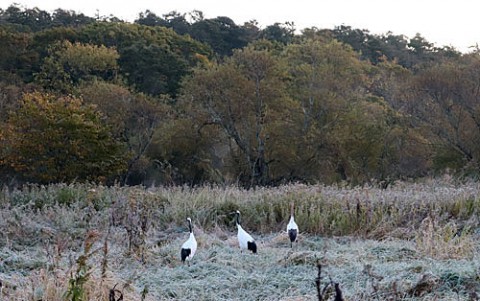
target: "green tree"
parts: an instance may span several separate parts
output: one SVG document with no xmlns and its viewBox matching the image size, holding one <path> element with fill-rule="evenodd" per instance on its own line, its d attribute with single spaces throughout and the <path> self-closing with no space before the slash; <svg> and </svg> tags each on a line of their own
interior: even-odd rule
<svg viewBox="0 0 480 301">
<path fill-rule="evenodd" d="M 189 34 L 195 39 L 211 46 L 215 53 L 219 54 L 221 56 L 231 56 L 234 49 L 239 49 L 245 47 L 249 41 L 247 36 L 247 32 L 244 28 L 237 25 L 230 18 L 224 17 L 218 17 L 211 19 L 205 19 L 199 20 L 191 25 Z"/>
<path fill-rule="evenodd" d="M 279 120 L 284 120 L 292 108 L 288 106 L 290 102 L 286 92 L 281 62 L 266 50 L 255 50 L 251 46 L 236 52 L 222 64 L 213 64 L 206 69 L 196 69 L 193 76 L 185 82 L 182 98 L 183 105 L 188 108 L 191 115 L 195 120 L 199 131 L 206 127 L 212 126 L 218 128 L 224 135 L 223 145 L 230 148 L 230 158 L 225 158 L 233 168 L 234 178 L 238 178 L 244 184 L 248 186 L 264 185 L 271 183 L 270 165 L 276 161 L 271 157 L 272 149 L 269 138 L 272 125 Z"/>
<path fill-rule="evenodd" d="M 368 30 L 362 29 L 355 29 L 349 26 L 342 25 L 334 28 L 330 34 L 336 39 L 351 46 L 356 51 L 360 53 L 360 57 L 364 60 L 368 60 L 374 64 L 380 63 L 386 59 L 391 61 L 396 60 L 402 67 L 412 68 L 416 65 L 426 63 L 433 60 L 438 60 L 444 57 L 457 57 L 461 54 L 453 48 L 449 47 L 435 47 L 418 33 L 410 39 L 404 35 L 394 35 L 391 31 L 381 35 L 371 34 Z"/>
<path fill-rule="evenodd" d="M 326 43 L 321 39 L 307 39 L 298 44 L 291 44 L 286 49 L 285 55 L 289 64 L 289 72 L 291 79 L 290 92 L 293 98 L 297 100 L 302 109 L 302 115 L 299 119 L 300 129 L 297 136 L 303 140 L 297 144 L 298 172 L 303 172 L 302 177 L 327 180 L 334 178 L 332 174 L 337 174 L 342 179 L 348 179 L 348 160 L 338 143 L 336 129 L 341 128 L 349 111 L 366 96 L 367 77 L 365 72 L 367 65 L 358 60 L 358 55 L 348 46 L 334 40 Z"/>
<path fill-rule="evenodd" d="M 190 24 L 187 20 L 186 18 L 186 14 L 184 12 L 183 14 L 176 11 L 171 11 L 163 16 L 165 21 L 166 21 L 166 24 L 165 24 L 167 28 L 172 28 L 174 31 L 180 35 L 184 35 L 189 33 Z"/>
<path fill-rule="evenodd" d="M 30 48 L 33 38 L 33 34 L 17 32 L 17 31 L 1 27 L 0 28 L 0 79 L 3 81 L 7 81 L 15 84 L 23 81 L 27 82 L 32 80 L 32 66 L 35 66 L 38 60 L 38 54 Z"/>
<path fill-rule="evenodd" d="M 167 21 L 162 18 L 158 16 L 153 12 L 149 10 L 144 11 L 146 12 L 141 12 L 138 17 L 134 22 L 134 23 L 147 26 L 162 26 L 167 27 Z"/>
<path fill-rule="evenodd" d="M 69 26 L 74 27 L 78 27 L 89 24 L 95 22 L 94 18 L 86 16 L 81 13 L 77 13 L 74 11 L 61 9 L 59 8 L 54 11 L 52 15 L 52 26 L 60 26 L 65 27 Z"/>
<path fill-rule="evenodd" d="M 143 43 L 135 43 L 130 46 L 122 49 L 120 62 L 122 73 L 126 74 L 127 81 L 139 91 L 152 95 L 169 94 L 174 95 L 179 87 L 181 78 L 186 75 L 189 69 L 189 64 L 183 57 L 171 51 L 167 45 L 162 45 L 152 44 L 148 45 Z"/>
<path fill-rule="evenodd" d="M 292 22 L 278 23 L 278 22 L 268 26 L 263 30 L 261 32 L 260 37 L 265 39 L 278 42 L 285 45 L 290 43 L 293 39 L 295 31 L 295 27 Z"/>
<path fill-rule="evenodd" d="M 47 12 L 40 9 L 36 7 L 32 9 L 26 8 L 22 9 L 15 4 L 10 6 L 4 11 L 0 11 L 0 18 L 3 22 L 12 24 L 17 26 L 17 28 L 23 28 L 29 31 L 38 31 L 42 30 L 51 26 L 51 15 Z"/>
<path fill-rule="evenodd" d="M 358 54 L 349 46 L 334 40 L 328 40 L 321 36 L 313 35 L 311 39 L 303 39 L 299 44 L 291 44 L 286 48 L 285 55 L 289 64 L 290 84 L 290 95 L 298 102 L 302 109 L 302 113 L 297 119 L 296 149 L 292 148 L 292 158 L 296 158 L 296 164 L 292 164 L 295 177 L 309 181 L 321 180 L 328 182 L 339 180 L 346 180 L 356 183 L 368 181 L 373 177 L 381 180 L 398 177 L 401 169 L 397 166 L 406 163 L 411 154 L 401 157 L 402 145 L 394 141 L 405 141 L 408 136 L 414 141 L 412 133 L 406 130 L 408 123 L 402 121 L 406 118 L 401 114 L 397 114 L 390 103 L 401 107 L 395 96 L 388 94 L 393 86 L 391 79 L 395 71 L 400 76 L 409 77 L 402 72 L 403 68 L 397 65 L 397 69 L 382 69 L 360 59 Z M 390 92 L 395 93 L 400 90 L 400 86 Z"/>
<path fill-rule="evenodd" d="M 50 51 L 50 55 L 46 57 L 42 65 L 41 70 L 36 76 L 36 81 L 46 88 L 66 93 L 72 92 L 73 87 L 83 80 L 91 80 L 97 77 L 107 80 L 115 79 L 118 70 L 117 59 L 120 57 L 115 49 L 87 44 L 83 44 L 77 43 L 73 44 L 67 41 L 61 43 L 53 46 Z"/>
<path fill-rule="evenodd" d="M 206 45 L 194 40 L 188 36 L 181 36 L 169 29 L 160 26 L 152 27 L 135 24 L 97 22 L 82 28 L 79 34 L 79 39 L 84 42 L 109 47 L 115 47 L 120 56 L 118 62 L 121 74 L 127 80 L 129 85 L 134 87 L 137 91 L 153 95 L 167 94 L 176 95 L 181 78 L 190 72 L 192 68 L 205 59 L 211 57 L 212 50 Z"/>
<path fill-rule="evenodd" d="M 79 87 L 78 92 L 87 104 L 94 104 L 98 110 L 102 112 L 111 128 L 114 136 L 117 140 L 124 142 L 128 150 L 129 154 L 127 169 L 122 180 L 126 184 L 139 184 L 146 179 L 147 169 L 151 168 L 152 164 L 152 160 L 147 156 L 147 152 L 153 139 L 154 134 L 160 124 L 169 122 L 169 112 L 170 108 L 164 99 L 149 97 L 143 94 L 134 93 L 124 87 L 111 83 L 98 81 L 83 84 Z"/>
<path fill-rule="evenodd" d="M 148 157 L 153 159 L 154 164 L 150 171 L 154 180 L 167 185 L 177 185 L 186 183 L 193 185 L 212 182 L 221 183 L 231 183 L 236 181 L 235 173 L 230 170 L 226 166 L 229 156 L 229 147 L 225 143 L 225 139 L 227 139 L 221 130 L 211 125 L 206 125 L 202 126 L 198 121 L 199 116 L 192 118 L 191 115 L 195 113 L 186 107 L 182 107 L 186 114 L 179 113 L 169 118 L 169 122 L 161 122 L 154 134 L 151 145 L 147 151 Z"/>
<path fill-rule="evenodd" d="M 83 181 L 110 181 L 120 176 L 125 170 L 126 164 L 124 147 L 112 138 L 109 128 L 102 123 L 102 115 L 91 106 L 85 105 L 78 99 L 70 97 L 57 97 L 48 94 L 32 93 L 24 95 L 21 106 L 17 111 L 12 111 L 2 130 L 3 148 L 0 160 L 1 164 L 13 169 L 21 180 L 40 183 Z"/>
</svg>

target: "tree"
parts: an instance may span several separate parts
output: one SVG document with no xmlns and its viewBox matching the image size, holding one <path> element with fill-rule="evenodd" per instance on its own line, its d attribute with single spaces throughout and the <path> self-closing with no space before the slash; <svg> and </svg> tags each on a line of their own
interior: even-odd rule
<svg viewBox="0 0 480 301">
<path fill-rule="evenodd" d="M 384 57 L 371 71 L 370 76 L 371 80 L 369 88 L 372 94 L 381 99 L 391 108 L 386 115 L 389 132 L 385 138 L 385 142 L 387 146 L 386 151 L 382 157 L 384 161 L 384 178 L 388 176 L 390 179 L 407 178 L 414 178 L 424 176 L 431 170 L 433 154 L 431 144 L 427 140 L 431 135 L 426 131 L 425 124 L 419 121 L 417 117 L 413 113 L 421 107 L 422 99 L 419 99 L 412 85 L 415 76 L 411 70 L 403 67 L 395 60 L 389 61 Z"/>
<path fill-rule="evenodd" d="M 134 93 L 124 87 L 111 83 L 99 81 L 82 84 L 77 91 L 87 104 L 94 104 L 98 110 L 102 112 L 112 131 L 113 136 L 118 140 L 124 142 L 128 150 L 129 155 L 127 169 L 121 181 L 126 184 L 140 184 L 146 177 L 146 170 L 152 165 L 152 161 L 146 154 L 153 139 L 154 134 L 160 124 L 169 122 L 169 106 L 165 104 L 165 100 L 149 97 L 143 94 Z"/>
<path fill-rule="evenodd" d="M 129 83 L 139 91 L 152 95 L 168 94 L 175 95 L 179 87 L 181 78 L 186 75 L 189 69 L 189 64 L 184 58 L 171 50 L 168 45 L 146 44 L 139 42 L 126 47 L 121 50 L 121 57 L 119 62 L 121 66 L 122 73 L 126 74 Z"/>
<path fill-rule="evenodd" d="M 295 26 L 292 22 L 278 23 L 278 22 L 268 26 L 261 32 L 261 38 L 269 40 L 278 42 L 285 45 L 290 43 L 293 39 L 295 30 Z"/>
<path fill-rule="evenodd" d="M 56 9 L 52 15 L 52 26 L 65 26 L 78 27 L 89 24 L 95 22 L 94 18 L 86 16 L 81 13 L 79 14 L 74 11 L 61 9 Z"/>
<path fill-rule="evenodd" d="M 468 173 L 478 176 L 480 167 L 480 106 L 478 102 L 480 94 L 480 58 L 479 54 L 473 53 L 459 58 L 452 58 L 433 64 L 419 72 L 413 83 L 417 99 L 421 99 L 410 113 L 427 126 L 433 135 L 431 141 L 437 151 L 437 155 L 435 159 L 437 169 L 441 170 L 449 168 L 459 171 L 463 168 Z"/>
<path fill-rule="evenodd" d="M 289 64 L 289 73 L 291 78 L 290 93 L 302 108 L 302 113 L 298 120 L 298 129 L 296 142 L 297 148 L 292 150 L 292 158 L 296 158 L 296 164 L 291 163 L 293 176 L 308 181 L 320 179 L 327 182 L 339 180 L 346 180 L 359 183 L 375 178 L 382 180 L 399 176 L 400 166 L 406 163 L 410 155 L 401 156 L 402 148 L 400 141 L 405 141 L 408 136 L 414 142 L 412 134 L 402 128 L 407 126 L 402 115 L 395 112 L 389 101 L 400 106 L 394 96 L 388 94 L 385 87 L 392 88 L 392 84 L 389 76 L 396 71 L 399 76 L 408 76 L 401 72 L 403 68 L 383 70 L 359 59 L 359 54 L 353 51 L 351 47 L 334 40 L 326 41 L 324 37 L 313 35 L 313 38 L 303 40 L 297 44 L 291 44 L 286 48 L 285 55 Z M 392 89 L 392 93 L 398 92 Z"/>
<path fill-rule="evenodd" d="M 147 26 L 162 26 L 167 27 L 168 25 L 167 21 L 162 18 L 158 16 L 150 10 L 146 10 L 146 11 L 139 14 L 138 19 L 135 20 L 134 23 Z"/>
<path fill-rule="evenodd" d="M 154 134 L 151 145 L 147 151 L 147 156 L 153 160 L 154 166 L 150 171 L 153 176 L 153 181 L 162 183 L 166 185 L 176 185 L 188 183 L 190 185 L 199 185 L 205 183 L 231 183 L 236 181 L 235 174 L 225 166 L 228 159 L 229 149 L 228 145 L 225 145 L 225 136 L 221 130 L 216 127 L 209 125 L 201 126 L 198 121 L 198 116 L 192 118 L 193 112 L 184 107 L 177 111 L 165 122 L 160 123 Z M 180 113 L 181 109 L 185 109 L 185 114 Z"/>
<path fill-rule="evenodd" d="M 38 54 L 30 48 L 33 39 L 33 35 L 29 33 L 21 33 L 1 27 L 0 28 L 0 53 L 2 54 L 0 57 L 0 78 L 4 81 L 17 82 L 22 81 L 31 81 L 33 68 L 38 60 Z"/>
<path fill-rule="evenodd" d="M 356 51 L 360 53 L 360 57 L 364 60 L 368 60 L 374 64 L 387 60 L 394 60 L 404 67 L 411 68 L 419 64 L 426 63 L 433 60 L 441 59 L 444 57 L 458 57 L 461 53 L 450 47 L 443 47 L 439 48 L 435 47 L 418 33 L 410 39 L 404 35 L 395 35 L 390 32 L 381 35 L 373 34 L 366 30 L 355 29 L 349 26 L 342 25 L 334 28 L 331 32 L 333 37 L 338 40 L 349 45 Z"/>
<path fill-rule="evenodd" d="M 10 6 L 4 11 L 0 15 L 0 19 L 6 23 L 13 24 L 25 28 L 29 31 L 38 31 L 42 30 L 51 26 L 51 15 L 47 12 L 40 9 L 36 7 L 32 9 L 26 8 L 22 9 L 15 4 Z"/>
<path fill-rule="evenodd" d="M 208 60 L 211 56 L 211 49 L 206 45 L 194 40 L 188 36 L 180 36 L 171 30 L 160 26 L 152 27 L 135 24 L 97 22 L 81 29 L 78 38 L 82 41 L 97 45 L 104 45 L 110 49 L 114 47 L 120 56 L 118 62 L 121 75 L 127 79 L 129 85 L 134 87 L 137 91 L 152 95 L 169 94 L 174 96 L 177 92 L 181 78 L 190 72 L 191 68 L 203 60 Z"/>
<path fill-rule="evenodd" d="M 73 87 L 77 85 L 83 80 L 91 80 L 96 77 L 108 80 L 114 79 L 117 75 L 118 68 L 117 61 L 119 55 L 115 49 L 103 46 L 99 46 L 77 43 L 73 44 L 69 41 L 65 41 L 55 45 L 51 48 L 49 56 L 44 59 L 41 70 L 36 76 L 37 82 L 46 88 L 66 93 L 72 92 Z"/>
<path fill-rule="evenodd" d="M 23 96 L 21 107 L 16 111 L 12 111 L 1 131 L 4 147 L 0 156 L 1 164 L 13 169 L 17 177 L 24 181 L 40 183 L 82 181 L 111 181 L 119 177 L 124 171 L 126 167 L 125 152 L 123 146 L 112 138 L 109 129 L 102 122 L 102 115 L 91 106 L 83 104 L 79 99 L 71 97 L 57 97 L 48 94 L 30 93 Z"/>
<path fill-rule="evenodd" d="M 211 46 L 215 53 L 216 53 L 222 57 L 232 55 L 232 51 L 235 49 L 239 49 L 245 47 L 248 43 L 247 31 L 237 25 L 229 17 L 219 17 L 211 19 L 202 19 L 192 24 L 189 33 L 193 38 Z"/>
<path fill-rule="evenodd" d="M 224 136 L 223 145 L 229 147 L 231 158 L 225 158 L 233 167 L 235 177 L 247 186 L 265 185 L 271 183 L 272 179 L 269 170 L 270 166 L 275 161 L 270 156 L 272 150 L 269 139 L 271 125 L 280 120 L 286 120 L 291 109 L 283 80 L 281 62 L 266 50 L 256 50 L 250 47 L 234 52 L 233 58 L 228 58 L 224 64 L 213 64 L 206 69 L 196 69 L 192 77 L 185 81 L 181 102 L 192 118 L 196 121 L 197 131 L 201 132 L 204 127 L 215 127 L 222 131 Z"/>
<path fill-rule="evenodd" d="M 342 150 L 338 142 L 337 131 L 346 121 L 346 116 L 350 110 L 366 96 L 366 65 L 358 59 L 358 55 L 348 46 L 333 40 L 326 43 L 321 39 L 307 39 L 298 44 L 289 45 L 286 49 L 285 55 L 289 64 L 289 73 L 291 78 L 290 93 L 302 108 L 302 115 L 299 119 L 300 127 L 298 134 L 301 140 L 296 151 L 298 162 L 296 173 L 300 176 L 308 179 L 321 177 L 325 180 L 332 179 L 332 174 L 336 173 L 342 179 L 346 179 L 348 175 L 348 158 Z"/>
<path fill-rule="evenodd" d="M 186 18 L 186 14 L 184 12 L 183 14 L 176 11 L 172 11 L 168 13 L 163 15 L 163 20 L 165 20 L 158 25 L 162 26 L 166 26 L 165 27 L 173 29 L 177 34 L 182 35 L 188 34 L 190 26 L 190 23 L 188 22 Z"/>
</svg>

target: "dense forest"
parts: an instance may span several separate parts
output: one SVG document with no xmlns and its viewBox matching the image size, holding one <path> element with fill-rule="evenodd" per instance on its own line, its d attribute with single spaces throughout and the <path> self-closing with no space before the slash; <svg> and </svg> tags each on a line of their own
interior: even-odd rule
<svg viewBox="0 0 480 301">
<path fill-rule="evenodd" d="M 276 23 L 261 29 L 255 21 L 239 25 L 227 17 L 205 18 L 200 10 L 187 13 L 173 12 L 160 16 L 148 10 L 139 14 L 133 24 L 114 17 L 92 17 L 58 8 L 54 13 L 12 5 L 0 11 L 0 184 L 15 185 L 20 183 L 94 182 L 125 185 L 236 184 L 246 187 L 280 184 L 290 182 L 315 183 L 332 183 L 342 181 L 356 185 L 373 181 L 386 185 L 398 179 L 410 179 L 447 173 L 460 177 L 478 177 L 480 157 L 480 50 L 473 47 L 471 53 L 462 53 L 451 47 L 436 47 L 419 34 L 414 37 L 386 33 L 381 35 L 343 25 L 332 29 L 306 28 L 299 35 L 293 23 Z"/>
</svg>

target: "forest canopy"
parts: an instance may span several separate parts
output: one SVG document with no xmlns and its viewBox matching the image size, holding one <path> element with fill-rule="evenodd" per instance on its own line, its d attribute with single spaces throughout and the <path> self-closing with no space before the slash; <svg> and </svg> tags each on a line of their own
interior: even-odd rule
<svg viewBox="0 0 480 301">
<path fill-rule="evenodd" d="M 208 19 L 201 12 L 156 14 L 149 10 L 139 13 L 135 22 L 129 23 L 112 16 L 92 17 L 59 8 L 52 13 L 36 8 L 23 8 L 13 5 L 0 10 L 0 182 L 4 184 L 86 181 L 132 185 L 136 184 L 193 185 L 207 183 L 240 185 L 246 187 L 281 184 L 290 182 L 331 183 L 342 181 L 353 184 L 376 182 L 386 185 L 398 179 L 411 179 L 448 173 L 463 178 L 478 178 L 480 157 L 480 52 L 461 53 L 452 47 L 436 47 L 419 34 L 413 37 L 388 33 L 380 35 L 343 25 L 331 29 L 305 28 L 299 34 L 292 23 L 276 23 L 261 29 L 255 21 L 239 24 L 225 16 Z"/>
</svg>

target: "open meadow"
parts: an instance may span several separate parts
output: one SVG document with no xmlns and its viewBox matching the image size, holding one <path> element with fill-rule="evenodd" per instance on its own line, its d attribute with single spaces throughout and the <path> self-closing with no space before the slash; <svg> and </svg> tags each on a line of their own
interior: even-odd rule
<svg viewBox="0 0 480 301">
<path fill-rule="evenodd" d="M 334 300 L 334 283 L 338 283 L 345 300 L 479 300 L 480 292 L 479 222 L 480 200 L 480 183 L 459 184 L 443 179 L 412 183 L 397 183 L 386 189 L 375 187 L 351 187 L 294 184 L 279 187 L 245 190 L 235 187 L 112 187 L 84 184 L 37 186 L 25 186 L 17 190 L 3 189 L 0 195 L 0 300 L 123 300 L 174 300 L 319 300 L 315 282 L 321 265 L 320 287 L 323 300 Z M 230 213 L 241 210 L 243 227 L 257 240 L 258 254 L 241 253 L 237 241 L 234 216 Z M 187 216 L 192 218 L 198 248 L 190 266 L 180 261 L 180 248 L 188 236 Z M 295 218 L 300 230 L 298 242 L 291 249 L 286 230 L 291 202 L 295 202 Z"/>
</svg>

